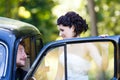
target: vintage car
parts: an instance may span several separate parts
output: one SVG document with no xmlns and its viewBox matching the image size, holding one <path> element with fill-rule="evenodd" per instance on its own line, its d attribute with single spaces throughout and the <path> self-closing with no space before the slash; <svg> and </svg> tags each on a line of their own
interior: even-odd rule
<svg viewBox="0 0 120 80">
<path fill-rule="evenodd" d="M 120 35 L 110 36 L 100 36 L 81 38 L 67 39 L 54 41 L 47 44 L 43 46 L 43 43 L 42 36 L 39 31 L 35 26 L 19 21 L 11 19 L 0 17 L 0 72 L 0 80 L 15 80 L 16 64 L 16 57 L 19 43 L 22 41 L 25 43 L 25 49 L 28 57 L 26 64 L 26 66 L 22 68 L 28 71 L 25 77 L 24 76 L 24 80 L 119 80 L 120 78 Z"/>
<path fill-rule="evenodd" d="M 42 36 L 38 29 L 34 26 L 20 21 L 7 18 L 1 17 L 0 18 L 0 80 L 15 80 L 16 64 L 16 56 L 19 43 L 22 41 L 24 42 L 25 47 L 27 55 L 27 63 L 24 68 L 24 69 L 28 70 L 32 64 L 34 60 L 38 54 L 38 53 L 42 47 L 43 45 L 42 40 Z"/>
</svg>

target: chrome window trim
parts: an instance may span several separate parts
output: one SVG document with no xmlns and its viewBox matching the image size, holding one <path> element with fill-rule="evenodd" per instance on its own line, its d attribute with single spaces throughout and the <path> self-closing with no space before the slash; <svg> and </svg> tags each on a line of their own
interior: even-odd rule
<svg viewBox="0 0 120 80">
<path fill-rule="evenodd" d="M 4 46 L 6 54 L 5 60 L 4 71 L 2 76 L 5 76 L 6 74 L 7 69 L 8 57 L 8 48 L 6 44 L 4 42 L 0 41 L 0 44 Z"/>
</svg>

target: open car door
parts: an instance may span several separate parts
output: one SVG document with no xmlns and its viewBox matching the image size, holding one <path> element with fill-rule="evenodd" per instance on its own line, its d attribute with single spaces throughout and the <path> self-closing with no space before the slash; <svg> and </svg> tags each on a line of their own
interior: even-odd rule
<svg viewBox="0 0 120 80">
<path fill-rule="evenodd" d="M 120 79 L 120 57 L 120 42 L 119 44 L 120 40 L 119 41 L 120 36 L 119 35 L 117 36 L 108 36 L 103 38 L 101 37 L 95 37 L 81 38 L 69 39 L 52 42 L 48 44 L 42 49 L 25 78 L 23 79 L 26 80 L 108 80 L 113 79 L 111 80 L 116 80 Z"/>
</svg>

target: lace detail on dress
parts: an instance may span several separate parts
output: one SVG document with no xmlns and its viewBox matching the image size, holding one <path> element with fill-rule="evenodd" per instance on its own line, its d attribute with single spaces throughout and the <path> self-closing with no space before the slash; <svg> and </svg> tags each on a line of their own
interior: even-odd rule
<svg viewBox="0 0 120 80">
<path fill-rule="evenodd" d="M 88 80 L 88 73 L 87 75 L 89 68 L 90 70 L 90 63 L 86 60 L 79 56 L 77 56 L 73 54 L 69 53 L 68 55 L 67 53 L 67 66 L 68 76 L 68 80 Z M 64 64 L 64 53 L 61 54 L 59 60 L 60 58 L 60 62 L 63 66 Z"/>
</svg>

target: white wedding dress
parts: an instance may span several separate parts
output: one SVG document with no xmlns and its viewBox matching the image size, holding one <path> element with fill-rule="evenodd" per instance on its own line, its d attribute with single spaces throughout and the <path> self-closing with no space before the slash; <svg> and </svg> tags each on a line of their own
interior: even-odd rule
<svg viewBox="0 0 120 80">
<path fill-rule="evenodd" d="M 89 80 L 88 77 L 88 71 L 90 67 L 90 62 L 89 62 L 83 58 L 79 56 L 69 53 L 68 55 L 67 53 L 67 70 L 68 74 L 67 72 L 68 76 L 68 80 Z M 61 64 L 64 65 L 64 53 L 62 53 L 59 58 Z M 64 78 L 64 76 L 62 80 L 66 80 Z"/>
</svg>

